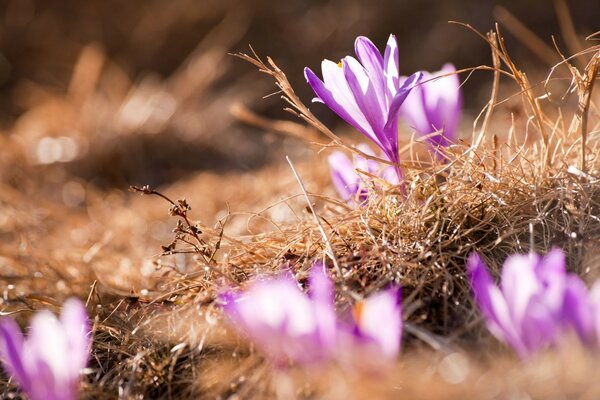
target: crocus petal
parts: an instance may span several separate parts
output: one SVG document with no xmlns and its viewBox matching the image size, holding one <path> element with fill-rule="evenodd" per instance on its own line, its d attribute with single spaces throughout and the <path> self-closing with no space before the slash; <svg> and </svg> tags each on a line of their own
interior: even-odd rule
<svg viewBox="0 0 600 400">
<path fill-rule="evenodd" d="M 398 50 L 398 46 L 397 41 L 395 35 L 390 35 L 387 43 L 385 52 L 384 57 L 384 72 L 389 93 L 395 94 L 399 85 L 399 71 Z M 387 100 L 391 102 L 391 98 Z"/>
<path fill-rule="evenodd" d="M 351 57 L 345 57 L 342 61 L 342 65 L 345 78 L 357 104 L 368 123 L 372 128 L 380 143 L 389 149 L 390 143 L 389 139 L 384 134 L 383 129 L 387 115 L 383 115 L 386 109 L 381 107 L 377 95 L 374 84 L 361 64 L 355 59 Z"/>
<path fill-rule="evenodd" d="M 310 271 L 310 290 L 309 292 L 310 298 L 319 303 L 332 307 L 333 305 L 333 284 L 325 272 L 325 267 L 323 261 L 318 261 L 313 264 Z"/>
<path fill-rule="evenodd" d="M 329 167 L 330 167 L 332 181 L 338 193 L 344 200 L 348 201 L 352 199 L 358 191 L 360 183 L 360 178 L 355 172 L 353 163 L 347 155 L 339 151 L 335 151 L 328 158 Z"/>
<path fill-rule="evenodd" d="M 518 353 L 522 358 L 526 358 L 538 351 L 556 343 L 558 333 L 560 327 L 557 318 L 549 309 L 546 305 L 542 296 L 540 296 L 528 302 L 526 311 L 522 321 L 520 321 L 520 338 L 525 347 L 526 351 Z"/>
<path fill-rule="evenodd" d="M 78 300 L 68 300 L 63 309 L 61 320 L 47 310 L 38 312 L 32 317 L 28 337 L 24 339 L 17 325 L 11 320 L 3 321 L 0 325 L 0 331 L 3 343 L 0 347 L 2 354 L 7 354 L 10 358 L 10 364 L 8 368 L 31 400 L 74 400 L 76 396 L 80 370 L 86 365 L 89 349 L 87 344 L 89 331 L 85 310 Z M 86 344 L 85 348 L 80 348 L 82 343 Z"/>
<path fill-rule="evenodd" d="M 373 85 L 374 90 L 377 97 L 380 109 L 385 109 L 389 106 L 386 96 L 387 85 L 385 76 L 384 75 L 384 62 L 380 52 L 370 39 L 360 36 L 355 41 L 355 52 L 362 65 L 365 69 Z"/>
<path fill-rule="evenodd" d="M 555 313 L 560 313 L 563 305 L 563 301 L 567 276 L 566 271 L 566 259 L 564 253 L 561 249 L 554 248 L 544 256 L 542 260 L 535 265 L 535 273 L 539 281 L 543 288 L 544 294 L 544 303 Z"/>
<path fill-rule="evenodd" d="M 528 255 L 512 255 L 508 257 L 503 266 L 501 277 L 502 292 L 508 305 L 511 315 L 512 320 L 519 326 L 526 314 L 526 311 L 530 301 L 541 289 L 539 281 L 536 276 L 535 271 L 536 264 L 540 262 L 539 256 L 533 254 Z"/>
<path fill-rule="evenodd" d="M 467 268 L 472 290 L 477 304 L 486 321 L 486 324 L 491 333 L 501 340 L 507 343 L 520 353 L 524 354 L 526 350 L 519 336 L 519 330 L 513 323 L 507 303 L 501 291 L 493 282 L 481 257 L 478 254 L 474 253 L 469 256 L 467 263 Z"/>
<path fill-rule="evenodd" d="M 373 160 L 367 159 L 360 155 L 355 155 L 354 164 L 356 169 L 360 169 L 360 170 L 374 174 L 376 174 L 379 172 L 380 166 L 378 162 Z M 359 143 L 355 148 L 370 156 L 375 156 L 375 154 L 371 148 L 367 145 L 363 143 Z"/>
<path fill-rule="evenodd" d="M 360 305 L 359 321 L 357 321 L 358 327 L 361 335 L 373 341 L 381 352 L 384 357 L 390 359 L 396 358 L 400 350 L 402 334 L 402 313 L 400 303 L 400 292 L 396 287 L 385 291 L 373 294 Z"/>
<path fill-rule="evenodd" d="M 325 347 L 330 347 L 334 345 L 336 334 L 336 320 L 333 290 L 333 284 L 325 272 L 324 265 L 322 262 L 317 262 L 312 267 L 310 273 L 310 289 L 309 294 L 313 304 L 315 317 L 321 339 Z"/>
<path fill-rule="evenodd" d="M 227 302 L 224 307 L 225 312 L 239 330 L 245 333 L 251 340 L 277 363 L 283 362 L 286 358 L 299 359 L 303 356 L 290 341 L 297 341 L 304 335 L 309 335 L 314 332 L 316 324 L 311 317 L 311 307 L 309 303 L 292 280 L 285 275 L 276 279 L 266 280 L 254 283 L 247 294 L 240 294 L 230 293 L 224 298 Z M 306 348 L 306 354 L 312 349 Z"/>
<path fill-rule="evenodd" d="M 342 70 L 334 63 L 328 60 L 324 60 L 322 66 L 325 82 L 321 81 L 310 68 L 305 68 L 305 78 L 313 90 L 321 100 L 325 104 L 340 117 L 360 131 L 376 143 L 379 143 L 376 136 L 358 107 L 345 81 L 341 81 L 344 79 Z"/>
<path fill-rule="evenodd" d="M 460 80 L 457 74 L 453 74 L 434 81 L 436 93 L 435 94 L 438 99 L 434 107 L 436 116 L 441 117 L 434 125 L 436 129 L 443 129 L 443 137 L 444 141 L 440 141 L 440 145 L 446 145 L 456 140 L 458 125 L 460 121 L 462 106 L 462 92 L 460 88 Z M 439 76 L 447 75 L 456 72 L 454 65 L 447 63 L 442 68 L 436 75 Z"/>
<path fill-rule="evenodd" d="M 583 343 L 590 345 L 596 344 L 596 339 L 595 335 L 596 329 L 595 325 L 594 308 L 591 299 L 593 296 L 589 294 L 587 288 L 583 282 L 578 276 L 571 275 L 566 278 L 562 315 L 563 320 L 567 325 L 571 325 Z"/>
<path fill-rule="evenodd" d="M 428 136 L 427 140 L 433 147 L 447 146 L 456 140 L 456 135 L 462 108 L 462 94 L 460 88 L 460 81 L 457 75 L 449 75 L 456 71 L 452 64 L 445 64 L 441 70 L 433 73 L 424 72 L 423 83 L 410 94 L 401 108 L 401 114 L 408 124 L 420 134 Z M 439 133 L 431 135 L 437 131 Z"/>
<path fill-rule="evenodd" d="M 32 318 L 26 348 L 30 355 L 28 359 L 32 361 L 31 369 L 38 368 L 37 374 L 42 374 L 45 370 L 49 375 L 45 381 L 46 386 L 57 386 L 61 383 L 70 381 L 72 377 L 71 370 L 72 366 L 64 360 L 65 354 L 69 349 L 69 343 L 65 332 L 61 324 L 55 315 L 49 311 L 45 310 L 36 313 Z"/>
<path fill-rule="evenodd" d="M 419 84 L 423 76 L 423 72 L 416 72 L 407 78 L 402 84 L 399 88 L 393 99 L 387 118 L 386 125 L 386 129 L 389 129 L 392 125 L 397 122 L 399 110 L 401 106 L 415 86 Z M 397 135 L 397 132 L 394 133 Z M 396 140 L 397 143 L 397 137 Z"/>
<path fill-rule="evenodd" d="M 360 155 L 354 155 L 352 160 L 342 152 L 336 151 L 331 154 L 328 158 L 332 181 L 340 197 L 352 204 L 356 201 L 361 203 L 367 200 L 368 193 L 366 189 L 363 185 L 363 181 L 367 176 L 361 172 L 371 174 L 379 177 L 393 185 L 398 185 L 400 182 L 397 172 L 395 168 L 364 157 Z M 365 154 L 371 156 L 376 155 L 368 145 L 361 143 L 355 147 Z M 386 159 L 385 153 L 382 157 Z"/>
<path fill-rule="evenodd" d="M 331 315 L 333 311 L 328 304 L 324 280 L 319 281 L 314 300 L 305 295 L 301 292 L 295 279 L 287 273 L 277 278 L 260 280 L 252 284 L 246 293 L 227 292 L 220 296 L 224 303 L 223 309 L 235 327 L 239 329 L 277 364 L 284 364 L 287 359 L 302 363 L 312 363 L 327 357 L 330 351 L 330 338 L 336 335 L 331 333 Z"/>
<path fill-rule="evenodd" d="M 23 351 L 23 336 L 19 327 L 15 321 L 9 317 L 0 321 L 0 357 L 7 372 L 14 377 L 16 381 L 20 384 L 24 391 L 29 392 L 31 389 L 31 382 L 28 374 L 22 361 Z"/>
<path fill-rule="evenodd" d="M 79 373 L 79 371 L 85 367 L 88 361 L 90 347 L 91 347 L 90 333 L 91 331 L 86 310 L 84 304 L 78 299 L 72 298 L 67 300 L 63 306 L 60 317 L 60 321 L 66 334 L 69 345 L 70 351 L 68 355 L 69 359 L 68 363 L 74 369 L 74 373 Z"/>
<path fill-rule="evenodd" d="M 422 79 L 425 83 L 416 86 L 410 93 L 405 100 L 400 109 L 401 116 L 411 128 L 421 135 L 435 131 L 435 128 L 432 128 L 427 111 L 425 96 L 425 86 L 432 82 L 428 82 L 433 76 L 424 70 Z M 404 82 L 407 78 L 402 77 L 399 81 Z"/>
</svg>

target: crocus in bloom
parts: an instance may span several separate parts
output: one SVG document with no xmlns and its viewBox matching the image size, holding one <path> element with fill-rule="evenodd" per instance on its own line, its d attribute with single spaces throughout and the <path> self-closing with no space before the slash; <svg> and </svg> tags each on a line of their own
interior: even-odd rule
<svg viewBox="0 0 600 400">
<path fill-rule="evenodd" d="M 331 174 L 333 184 L 341 197 L 350 203 L 356 202 L 360 204 L 367 199 L 367 191 L 363 185 L 365 176 L 359 175 L 358 170 L 380 177 L 391 184 L 395 185 L 399 184 L 397 176 L 393 167 L 389 166 L 383 166 L 379 163 L 375 161 L 367 159 L 359 155 L 354 155 L 352 160 L 344 153 L 340 151 L 334 151 L 328 158 Z M 370 147 L 364 144 L 360 144 L 356 147 L 367 155 L 375 155 Z"/>
<path fill-rule="evenodd" d="M 367 37 L 358 37 L 355 42 L 355 50 L 358 60 L 350 56 L 344 57 L 339 64 L 326 59 L 322 63 L 323 81 L 310 69 L 305 67 L 305 77 L 317 96 L 316 101 L 322 102 L 347 122 L 356 128 L 376 144 L 383 152 L 389 160 L 395 163 L 399 163 L 398 146 L 398 119 L 400 107 L 412 89 L 421 80 L 422 74 L 418 72 L 400 82 L 398 63 L 398 48 L 395 36 L 390 35 L 383 57 L 373 43 Z M 397 178 L 402 182 L 402 174 L 400 168 L 396 167 Z"/>
<path fill-rule="evenodd" d="M 395 359 L 398 355 L 401 343 L 403 326 L 400 293 L 399 289 L 394 287 L 374 294 L 363 301 L 359 302 L 355 305 L 353 314 L 355 326 L 353 332 L 358 342 L 376 351 L 376 353 L 386 359 Z"/>
<path fill-rule="evenodd" d="M 412 90 L 400 108 L 400 115 L 419 135 L 427 135 L 427 141 L 433 149 L 443 146 L 447 146 L 456 141 L 458 125 L 460 121 L 462 102 L 462 95 L 458 75 L 449 75 L 457 70 L 452 64 L 445 64 L 441 70 L 433 73 L 423 72 L 423 82 Z"/>
<path fill-rule="evenodd" d="M 336 338 L 336 319 L 333 301 L 332 283 L 325 274 L 321 262 L 313 266 L 310 276 L 310 291 L 308 296 L 301 291 L 296 280 L 288 273 L 275 278 L 259 280 L 252 285 L 246 293 L 226 292 L 220 297 L 224 303 L 224 311 L 235 327 L 241 331 L 278 365 L 284 365 L 288 360 L 305 364 L 313 363 L 328 358 L 334 349 Z"/>
<path fill-rule="evenodd" d="M 71 400 L 76 398 L 80 372 L 87 364 L 90 348 L 90 329 L 86 311 L 84 306 L 79 300 L 69 299 L 64 305 L 59 319 L 49 311 L 39 311 L 32 318 L 28 336 L 24 338 L 16 322 L 10 318 L 6 318 L 0 321 L 0 357 L 6 371 L 20 386 L 23 391 L 33 400 Z"/>
<path fill-rule="evenodd" d="M 509 345 L 523 358 L 527 358 L 539 350 L 555 344 L 567 325 L 565 302 L 569 278 L 566 272 L 564 255 L 561 250 L 553 249 L 543 259 L 536 254 L 524 255 L 512 255 L 505 262 L 502 269 L 500 287 L 495 285 L 482 259 L 475 253 L 470 255 L 467 265 L 471 287 L 477 304 L 491 333 Z"/>
</svg>

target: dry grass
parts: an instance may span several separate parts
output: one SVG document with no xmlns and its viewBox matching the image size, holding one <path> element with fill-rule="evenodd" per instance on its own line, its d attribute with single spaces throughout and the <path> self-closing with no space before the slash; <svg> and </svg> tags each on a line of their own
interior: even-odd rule
<svg viewBox="0 0 600 400">
<path fill-rule="evenodd" d="M 155 147 L 164 148 L 183 121 L 203 121 L 203 117 L 190 111 L 195 96 L 210 98 L 219 76 L 192 73 L 223 59 L 223 54 L 201 48 L 170 79 L 130 82 L 93 46 L 82 52 L 67 95 L 52 95 L 22 116 L 2 146 L 10 150 L 10 158 L 0 160 L 1 187 L 0 246 L 3 292 L 2 311 L 24 323 L 34 309 L 57 308 L 69 294 L 85 298 L 95 327 L 92 360 L 83 387 L 84 398 L 368 398 L 596 398 L 600 391 L 594 375 L 599 360 L 572 343 L 567 351 L 545 354 L 523 366 L 486 334 L 472 303 L 463 269 L 468 253 L 479 250 L 496 274 L 506 255 L 533 250 L 544 252 L 554 246 L 567 250 L 570 268 L 590 281 L 598 277 L 600 230 L 600 160 L 597 156 L 600 130 L 599 90 L 592 91 L 600 61 L 598 46 L 577 53 L 578 70 L 566 59 L 552 71 L 552 81 L 532 85 L 510 58 L 499 31 L 482 36 L 492 48 L 492 67 L 478 67 L 495 73 L 490 102 L 470 137 L 446 150 L 447 164 L 431 160 L 421 145 L 404 137 L 403 157 L 407 186 L 406 198 L 384 184 L 367 184 L 371 202 L 354 210 L 332 196 L 324 163 L 305 157 L 296 164 L 313 206 L 310 210 L 288 166 L 276 163 L 246 174 L 204 172 L 155 192 L 149 188 L 140 190 L 159 198 L 98 189 L 81 178 L 103 171 L 102 184 L 112 180 L 115 159 L 124 164 L 139 135 L 157 134 Z M 374 373 L 364 365 L 348 370 L 332 364 L 309 372 L 292 367 L 287 371 L 273 370 L 250 345 L 235 335 L 224 322 L 214 295 L 225 286 L 244 286 L 256 276 L 277 273 L 285 264 L 303 283 L 312 262 L 325 258 L 337 290 L 337 303 L 342 311 L 356 300 L 396 281 L 403 289 L 407 333 L 401 360 Z M 285 75 L 272 61 L 241 55 L 275 79 L 291 111 L 309 126 L 271 121 L 237 110 L 243 120 L 293 136 L 308 135 L 318 148 L 340 147 L 357 151 L 317 119 L 295 94 Z M 77 147 L 99 149 L 80 161 L 64 160 L 66 168 L 44 162 L 45 152 L 37 153 L 40 138 L 67 129 L 83 133 L 74 139 Z M 123 110 L 136 98 L 175 99 L 178 106 L 166 119 L 128 120 Z M 575 90 L 577 105 L 556 105 L 556 93 L 546 97 L 545 88 L 555 81 Z M 233 16 L 212 33 L 217 50 L 227 46 L 239 32 L 227 28 Z M 92 137 L 84 134 L 99 124 L 107 135 Z M 14 387 L 2 378 L 4 397 L 14 396 Z M 151 116 L 160 116 L 161 103 L 147 105 Z M 203 112 L 224 113 L 221 102 Z M 190 86 L 190 75 L 207 77 Z M 505 99 L 500 93 L 504 88 L 513 94 Z M 42 123 L 44 131 L 30 129 Z M 190 202 L 177 200 L 184 193 Z"/>
</svg>

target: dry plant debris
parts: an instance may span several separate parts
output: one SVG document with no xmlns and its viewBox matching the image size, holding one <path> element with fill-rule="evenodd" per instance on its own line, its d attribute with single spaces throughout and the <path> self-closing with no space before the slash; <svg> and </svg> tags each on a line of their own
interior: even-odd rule
<svg viewBox="0 0 600 400">
<path fill-rule="evenodd" d="M 116 193 L 108 195 L 74 178 L 62 187 L 62 199 L 42 199 L 34 205 L 28 198 L 65 175 L 53 166 L 54 162 L 70 163 L 69 150 L 80 146 L 59 138 L 44 142 L 25 137 L 22 141 L 37 144 L 24 148 L 14 136 L 2 140 L 14 151 L 8 168 L 2 167 L 0 233 L 3 292 L 2 312 L 24 322 L 34 309 L 57 308 L 69 294 L 84 298 L 93 322 L 92 359 L 81 391 L 84 398 L 363 398 L 368 397 L 447 398 L 596 398 L 600 390 L 593 375 L 599 359 L 574 344 L 567 351 L 544 354 L 529 364 L 521 364 L 491 339 L 473 306 L 465 273 L 465 260 L 472 251 L 479 251 L 496 274 L 507 255 L 535 250 L 543 253 L 555 246 L 566 250 L 569 268 L 590 282 L 598 276 L 600 225 L 599 94 L 594 88 L 600 61 L 600 46 L 591 46 L 553 67 L 552 76 L 569 70 L 571 84 L 564 93 L 576 92 L 579 105 L 573 110 L 552 105 L 543 82 L 533 85 L 510 57 L 499 29 L 481 37 L 491 47 L 493 65 L 474 68 L 494 72 L 494 86 L 481 123 L 474 124 L 472 140 L 463 140 L 444 150 L 444 162 L 427 156 L 412 139 L 401 151 L 407 193 L 376 183 L 369 186 L 369 203 L 353 208 L 333 196 L 322 165 L 311 160 L 299 162 L 297 170 L 304 194 L 287 166 L 269 166 L 245 177 L 231 177 L 230 191 L 246 185 L 240 196 L 262 195 L 264 209 L 247 217 L 243 200 L 233 211 L 202 183 L 220 184 L 220 175 L 199 175 L 198 205 L 149 186 L 132 188 L 139 193 L 161 197 L 137 198 Z M 403 354 L 396 367 L 376 377 L 358 368 L 350 374 L 334 365 L 308 370 L 293 368 L 283 371 L 272 368 L 249 343 L 236 335 L 224 321 L 216 296 L 223 287 L 244 287 L 259 276 L 277 274 L 285 265 L 303 285 L 314 260 L 324 260 L 337 290 L 336 304 L 342 309 L 394 282 L 402 287 L 407 331 Z M 200 81 L 193 88 L 177 82 L 191 70 L 183 69 L 167 81 L 134 85 L 121 81 L 119 112 L 102 107 L 96 84 L 100 72 L 91 78 L 75 72 L 69 96 L 35 109 L 44 121 L 52 113 L 59 128 L 91 123 L 109 124 L 107 138 L 87 138 L 101 149 L 103 142 L 137 134 L 130 120 L 86 119 L 88 106 L 109 115 L 121 115 L 141 91 L 152 90 L 155 99 L 187 99 L 210 83 Z M 338 146 L 352 152 L 358 151 L 320 121 L 294 91 L 283 71 L 270 59 L 263 61 L 255 54 L 238 54 L 275 80 L 289 111 L 311 127 L 261 119 L 241 108 L 236 111 L 245 121 L 326 142 L 312 143 L 323 150 Z M 500 87 L 513 85 L 523 103 L 507 125 L 494 120 L 501 105 L 514 99 L 500 97 Z M 167 115 L 148 110 L 149 119 L 134 124 L 159 124 L 147 129 L 166 132 L 184 107 Z M 104 63 L 104 55 L 92 46 L 82 54 L 78 65 Z M 2 376 L 4 397 L 18 397 L 15 386 Z M 214 62 L 196 54 L 187 63 L 196 67 Z M 20 125 L 38 121 L 34 112 L 21 118 Z M 77 215 L 65 230 L 62 218 L 69 213 Z M 186 194 L 187 182 L 169 191 Z M 32 172 L 47 174 L 48 180 L 30 178 Z M 213 213 L 203 213 L 202 208 L 222 211 L 218 218 Z M 586 60 L 578 70 L 571 60 Z M 229 40 L 223 28 L 214 34 Z M 164 111 L 165 103 L 147 105 Z M 361 151 L 363 157 L 385 162 Z M 160 214 L 168 206 L 169 220 Z M 109 77 L 118 79 L 120 72 L 110 72 Z M 38 166 L 27 161 L 37 156 Z"/>
</svg>

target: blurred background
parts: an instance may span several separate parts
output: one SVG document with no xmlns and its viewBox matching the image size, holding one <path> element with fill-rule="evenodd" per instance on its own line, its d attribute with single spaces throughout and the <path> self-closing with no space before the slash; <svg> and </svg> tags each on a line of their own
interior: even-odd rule
<svg viewBox="0 0 600 400">
<path fill-rule="evenodd" d="M 20 144 L 14 151 L 0 150 L 6 164 L 20 151 L 27 164 L 44 166 L 59 164 L 70 173 L 100 188 L 115 187 L 125 188 L 132 183 L 158 185 L 172 182 L 196 170 L 250 171 L 283 155 L 269 150 L 287 146 L 285 140 L 239 122 L 229 113 L 233 104 L 240 102 L 259 114 L 273 118 L 292 118 L 282 111 L 284 105 L 278 95 L 262 98 L 276 90 L 271 80 L 228 52 L 248 51 L 249 44 L 262 56 L 272 56 L 287 75 L 300 96 L 308 102 L 312 96 L 302 76 L 305 65 L 318 71 L 322 58 L 338 59 L 352 52 L 354 37 L 367 34 L 382 49 L 390 32 L 397 35 L 400 45 L 400 65 L 405 75 L 419 69 L 436 70 L 445 62 L 452 62 L 460 68 L 492 63 L 487 45 L 467 28 L 447 22 L 452 20 L 468 23 L 483 33 L 493 28 L 494 21 L 501 21 L 509 49 L 518 65 L 530 72 L 548 73 L 548 59 L 524 45 L 518 29 L 519 22 L 548 43 L 553 35 L 565 50 L 562 32 L 571 28 L 557 17 L 556 6 L 563 7 L 567 2 L 530 0 L 507 1 L 435 0 L 409 1 L 385 0 L 292 0 L 284 1 L 262 0 L 3 0 L 0 5 L 0 125 L 2 136 Z M 600 11 L 597 0 L 578 0 L 567 3 L 577 34 L 583 38 L 599 29 Z M 466 111 L 477 114 L 489 97 L 490 72 L 476 72 L 464 87 Z M 317 115 L 333 126 L 341 121 L 323 107 L 314 107 Z M 299 148 L 297 140 L 286 152 Z M 5 170 L 0 178 L 11 178 Z"/>
</svg>

